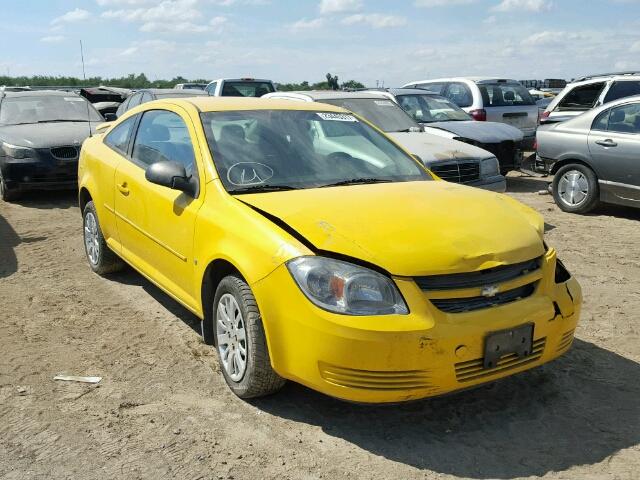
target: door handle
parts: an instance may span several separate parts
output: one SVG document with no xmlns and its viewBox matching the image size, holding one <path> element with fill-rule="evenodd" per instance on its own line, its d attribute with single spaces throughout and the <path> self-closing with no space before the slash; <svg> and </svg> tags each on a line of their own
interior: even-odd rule
<svg viewBox="0 0 640 480">
<path fill-rule="evenodd" d="M 127 187 L 127 182 L 123 182 L 122 184 L 117 184 L 117 187 L 120 192 L 124 195 L 126 196 L 127 195 L 131 192 L 129 190 Z"/>
<path fill-rule="evenodd" d="M 617 143 L 610 139 L 604 139 L 606 140 L 599 141 L 595 141 L 595 143 L 604 147 L 616 147 L 617 145 Z"/>
</svg>

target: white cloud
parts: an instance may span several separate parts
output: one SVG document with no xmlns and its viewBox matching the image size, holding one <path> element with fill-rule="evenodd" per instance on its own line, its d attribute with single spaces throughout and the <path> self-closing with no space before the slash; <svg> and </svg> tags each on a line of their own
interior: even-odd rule
<svg viewBox="0 0 640 480">
<path fill-rule="evenodd" d="M 486 24 L 492 24 L 496 23 L 497 19 L 498 18 L 494 15 L 491 15 L 483 20 L 483 23 Z"/>
<path fill-rule="evenodd" d="M 321 14 L 328 14 L 337 13 L 352 12 L 361 10 L 363 6 L 363 0 L 321 0 L 319 8 Z"/>
<path fill-rule="evenodd" d="M 636 41 L 638 42 L 633 43 L 629 49 L 630 52 L 633 53 L 640 53 L 640 41 Z"/>
<path fill-rule="evenodd" d="M 371 14 L 356 14 L 345 17 L 340 23 L 347 25 L 359 24 L 359 23 L 368 25 L 374 28 L 381 28 L 398 27 L 406 25 L 407 19 L 401 16 L 378 14 L 373 13 Z"/>
<path fill-rule="evenodd" d="M 197 7 L 198 0 L 164 0 L 149 7 L 114 9 L 104 11 L 101 16 L 108 19 L 117 19 L 122 21 L 140 23 L 140 31 L 147 32 L 172 33 L 189 33 L 218 32 L 227 21 L 226 17 L 220 16 L 213 17 L 209 22 L 202 22 L 203 15 Z"/>
<path fill-rule="evenodd" d="M 54 18 L 51 23 L 54 25 L 62 23 L 69 23 L 76 22 L 88 19 L 90 17 L 90 13 L 88 11 L 78 8 L 68 12 L 61 16 Z"/>
<path fill-rule="evenodd" d="M 516 11 L 521 12 L 523 11 L 540 12 L 551 9 L 552 2 L 547 0 L 503 0 L 497 5 L 490 9 L 497 12 L 503 12 Z"/>
<path fill-rule="evenodd" d="M 478 0 L 415 0 L 414 5 L 417 7 L 424 7 L 428 8 L 435 7 L 442 7 L 447 6 L 462 5 L 474 3 Z"/>
<path fill-rule="evenodd" d="M 65 38 L 64 36 L 60 35 L 53 35 L 51 36 L 45 36 L 41 38 L 40 39 L 41 42 L 48 43 L 58 43 L 64 40 Z"/>
<path fill-rule="evenodd" d="M 320 28 L 324 25 L 324 18 L 316 18 L 308 20 L 305 17 L 289 25 L 290 30 L 294 31 L 312 30 Z"/>
<path fill-rule="evenodd" d="M 530 35 L 522 40 L 521 44 L 528 46 L 543 46 L 561 44 L 575 40 L 582 40 L 586 38 L 586 35 L 580 33 L 560 31 L 542 31 Z"/>
<path fill-rule="evenodd" d="M 156 3 L 156 1 L 154 0 L 96 0 L 96 3 L 101 6 L 109 6 L 122 5 L 135 6 Z"/>
</svg>

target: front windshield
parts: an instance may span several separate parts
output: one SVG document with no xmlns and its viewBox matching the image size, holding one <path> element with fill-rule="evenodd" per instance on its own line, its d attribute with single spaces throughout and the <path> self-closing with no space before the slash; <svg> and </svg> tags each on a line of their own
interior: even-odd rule
<svg viewBox="0 0 640 480">
<path fill-rule="evenodd" d="M 48 95 L 37 96 L 29 95 L 30 96 L 5 97 L 0 104 L 0 125 L 12 125 L 57 122 L 86 122 L 88 118 L 92 121 L 99 122 L 104 121 L 98 112 L 84 98 L 73 95 L 66 96 Z"/>
<path fill-rule="evenodd" d="M 419 123 L 445 122 L 448 121 L 465 121 L 472 120 L 470 116 L 462 109 L 445 98 L 437 95 L 410 94 L 408 95 L 399 95 L 396 97 L 400 106 Z"/>
<path fill-rule="evenodd" d="M 257 110 L 251 111 L 209 112 L 201 114 L 203 125 L 219 176 L 226 189 L 232 193 L 248 193 L 260 191 L 299 189 L 362 183 L 418 181 L 431 180 L 430 175 L 412 158 L 377 131 L 348 113 L 338 113 L 286 110 Z"/>
<path fill-rule="evenodd" d="M 322 99 L 316 101 L 332 104 L 354 112 L 372 123 L 385 132 L 403 132 L 410 131 L 411 128 L 420 128 L 396 103 L 391 100 L 382 98 L 378 99 L 372 98 L 339 98 L 335 99 Z"/>
</svg>

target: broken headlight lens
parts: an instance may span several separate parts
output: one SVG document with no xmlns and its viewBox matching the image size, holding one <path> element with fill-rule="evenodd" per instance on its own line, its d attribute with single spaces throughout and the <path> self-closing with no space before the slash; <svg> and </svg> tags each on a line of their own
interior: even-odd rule
<svg viewBox="0 0 640 480">
<path fill-rule="evenodd" d="M 485 177 L 495 176 L 500 174 L 499 169 L 499 163 L 496 157 L 490 157 L 492 158 L 482 159 L 480 166 L 480 176 Z"/>
<path fill-rule="evenodd" d="M 31 148 L 14 145 L 10 144 L 6 142 L 1 142 L 0 146 L 5 155 L 17 159 L 31 158 L 35 157 L 35 151 Z"/>
<path fill-rule="evenodd" d="M 389 278 L 373 270 L 350 263 L 323 257 L 313 256 L 297 257 L 287 263 L 287 267 L 299 287 L 309 300 L 319 307 L 332 312 L 349 315 L 374 315 L 407 314 L 408 309 L 394 282 Z"/>
</svg>

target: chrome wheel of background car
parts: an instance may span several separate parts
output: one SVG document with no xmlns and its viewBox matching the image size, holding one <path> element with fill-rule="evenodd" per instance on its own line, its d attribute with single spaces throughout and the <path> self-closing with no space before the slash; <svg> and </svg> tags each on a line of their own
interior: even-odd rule
<svg viewBox="0 0 640 480">
<path fill-rule="evenodd" d="M 563 174 L 558 183 L 558 193 L 561 200 L 570 206 L 577 206 L 583 203 L 588 198 L 589 190 L 588 180 L 583 173 L 577 170 L 569 170 Z"/>
<path fill-rule="evenodd" d="M 92 212 L 87 212 L 85 216 L 84 227 L 84 239 L 87 256 L 92 265 L 97 265 L 99 260 L 100 250 L 100 242 L 98 230 L 98 225 L 95 217 Z"/>
<path fill-rule="evenodd" d="M 239 306 L 234 296 L 228 293 L 226 293 L 220 297 L 217 307 L 216 323 L 217 341 L 217 347 L 219 351 L 222 364 L 227 374 L 233 381 L 238 382 L 242 379 L 245 373 L 247 365 L 247 344 L 245 323 Z"/>
</svg>

